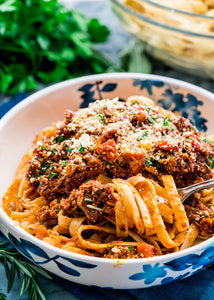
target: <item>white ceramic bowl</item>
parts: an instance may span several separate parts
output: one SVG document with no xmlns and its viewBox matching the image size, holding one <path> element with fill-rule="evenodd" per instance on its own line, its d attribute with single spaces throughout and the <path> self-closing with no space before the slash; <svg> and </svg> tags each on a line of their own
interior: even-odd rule
<svg viewBox="0 0 214 300">
<path fill-rule="evenodd" d="M 165 77 L 130 73 L 95 75 L 74 79 L 60 83 L 39 91 L 17 105 L 0 120 L 0 200 L 12 181 L 21 158 L 30 146 L 36 134 L 53 122 L 64 118 L 64 109 L 76 110 L 80 107 L 87 106 L 89 102 L 102 98 L 113 98 L 117 96 L 124 99 L 132 95 L 144 95 L 155 100 L 157 104 L 173 111 L 178 110 L 192 121 L 199 129 L 209 134 L 213 133 L 214 94 L 187 83 Z M 117 260 L 92 257 L 76 254 L 56 248 L 32 236 L 14 224 L 0 207 L 0 229 L 21 253 L 33 262 L 61 277 L 71 281 L 87 285 L 109 288 L 143 288 L 167 283 L 174 280 L 184 278 L 206 267 L 214 262 L 214 237 L 200 244 L 185 250 L 175 253 L 157 257 L 140 259 L 123 259 Z"/>
</svg>

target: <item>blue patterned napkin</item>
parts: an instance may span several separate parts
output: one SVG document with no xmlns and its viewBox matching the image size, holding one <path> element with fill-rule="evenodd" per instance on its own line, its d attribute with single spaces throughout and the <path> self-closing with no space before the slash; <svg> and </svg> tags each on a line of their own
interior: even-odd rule
<svg viewBox="0 0 214 300">
<path fill-rule="evenodd" d="M 102 299 L 109 300 L 114 299 L 135 300 L 148 300 L 153 299 L 164 300 L 169 299 L 176 300 L 180 299 L 203 300 L 214 300 L 214 266 L 211 267 L 192 276 L 188 278 L 178 281 L 166 284 L 163 286 L 159 286 L 145 289 L 125 290 L 112 290 L 85 286 L 70 282 L 61 278 L 54 276 L 55 281 L 63 286 L 67 290 L 77 297 L 82 300 L 98 300 Z M 0 118 L 10 109 L 28 95 L 20 93 L 8 101 L 0 104 Z M 0 240 L 6 240 L 1 233 L 0 232 Z M 48 284 L 54 284 L 51 280 Z"/>
</svg>

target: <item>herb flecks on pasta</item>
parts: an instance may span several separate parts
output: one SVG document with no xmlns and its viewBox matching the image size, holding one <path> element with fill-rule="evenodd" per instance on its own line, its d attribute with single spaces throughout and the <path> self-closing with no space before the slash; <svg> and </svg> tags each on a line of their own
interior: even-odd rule
<svg viewBox="0 0 214 300">
<path fill-rule="evenodd" d="M 108 258 L 141 258 L 165 254 L 187 248 L 203 239 L 212 236 L 214 232 L 214 199 L 212 189 L 196 194 L 183 205 L 175 187 L 183 187 L 204 180 L 213 178 L 214 156 L 212 139 L 203 137 L 189 121 L 155 105 L 153 101 L 142 96 L 133 96 L 123 103 L 117 99 L 96 101 L 87 108 L 73 112 L 68 109 L 65 113 L 65 120 L 57 122 L 37 136 L 32 147 L 23 158 L 13 182 L 3 199 L 3 207 L 14 222 L 39 239 L 60 248 L 77 253 Z"/>
</svg>

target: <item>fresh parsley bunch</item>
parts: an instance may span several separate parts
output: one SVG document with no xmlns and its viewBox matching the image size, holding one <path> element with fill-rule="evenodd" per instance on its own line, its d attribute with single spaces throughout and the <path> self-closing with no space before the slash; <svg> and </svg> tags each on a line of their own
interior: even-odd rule
<svg viewBox="0 0 214 300">
<path fill-rule="evenodd" d="M 105 42 L 110 32 L 106 26 L 100 24 L 97 19 L 89 19 L 76 10 L 68 10 L 56 0 L 0 0 L 0 92 L 10 94 L 14 94 L 18 92 L 24 92 L 36 89 L 39 82 L 47 84 L 83 75 L 89 73 L 100 73 L 105 71 L 111 64 L 94 49 L 94 44 Z"/>
</svg>

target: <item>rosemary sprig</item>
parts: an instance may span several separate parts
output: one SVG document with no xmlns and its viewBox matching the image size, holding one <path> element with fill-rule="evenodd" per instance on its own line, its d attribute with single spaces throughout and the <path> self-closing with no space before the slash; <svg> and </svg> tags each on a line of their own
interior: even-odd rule
<svg viewBox="0 0 214 300">
<path fill-rule="evenodd" d="M 0 300 L 6 300 L 6 295 L 1 292 L 0 293 Z M 1 288 L 0 291 L 2 290 Z"/>
<path fill-rule="evenodd" d="M 46 271 L 39 267 L 23 259 L 19 253 L 15 248 L 8 248 L 10 242 L 4 242 L 0 241 L 0 262 L 4 267 L 5 273 L 7 277 L 8 282 L 7 291 L 9 293 L 13 286 L 16 275 L 21 281 L 20 289 L 19 294 L 19 299 L 29 290 L 28 300 L 45 300 L 47 299 L 45 294 L 38 279 L 37 280 L 37 275 L 39 274 L 49 279 L 52 279 Z M 7 296 L 0 292 L 0 300 L 5 300 Z"/>
</svg>

